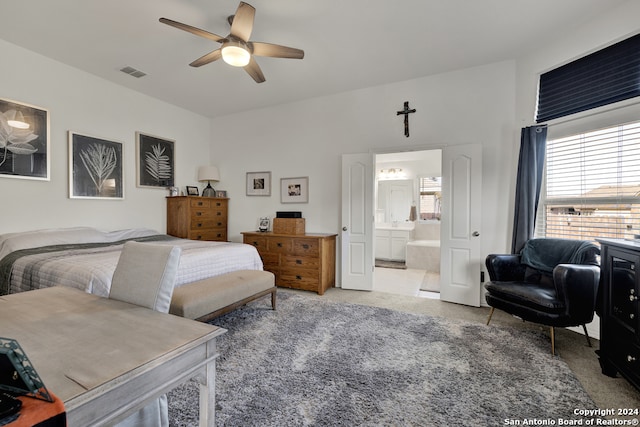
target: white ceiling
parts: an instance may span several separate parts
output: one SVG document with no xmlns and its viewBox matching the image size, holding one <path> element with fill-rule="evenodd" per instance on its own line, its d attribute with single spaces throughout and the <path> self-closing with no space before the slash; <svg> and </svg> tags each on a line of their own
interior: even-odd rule
<svg viewBox="0 0 640 427">
<path fill-rule="evenodd" d="M 295 47 L 305 50 L 304 60 L 257 58 L 267 81 L 258 85 L 241 69 L 233 68 L 220 61 L 198 68 L 187 66 L 192 61 L 220 45 L 158 22 L 159 17 L 169 18 L 225 36 L 229 33 L 226 18 L 239 6 L 237 0 L 0 0 L 0 38 L 132 89 L 206 116 L 211 117 L 420 77 L 515 58 L 530 50 L 545 46 L 572 29 L 623 3 L 628 0 L 273 0 L 247 0 L 257 9 L 252 39 Z M 138 79 L 118 71 L 125 66 L 131 66 L 148 74 Z"/>
</svg>

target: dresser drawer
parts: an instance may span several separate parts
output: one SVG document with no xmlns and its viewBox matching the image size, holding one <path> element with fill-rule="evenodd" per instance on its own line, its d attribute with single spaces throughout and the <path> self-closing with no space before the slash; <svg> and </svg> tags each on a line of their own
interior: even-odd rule
<svg viewBox="0 0 640 427">
<path fill-rule="evenodd" d="M 215 218 L 226 221 L 226 210 L 208 209 L 196 209 L 191 210 L 191 221 L 197 221 L 203 218 Z"/>
<path fill-rule="evenodd" d="M 267 252 L 267 238 L 262 236 L 253 235 L 249 235 L 245 234 L 243 237 L 243 243 L 252 245 L 256 248 L 261 255 L 265 252 Z"/>
<path fill-rule="evenodd" d="M 316 239 L 304 239 L 295 238 L 293 241 L 293 253 L 297 255 L 317 256 L 319 253 L 319 241 Z"/>
<path fill-rule="evenodd" d="M 189 231 L 189 235 L 188 238 L 192 240 L 200 240 L 223 241 L 227 241 L 227 234 L 226 229 L 222 229 L 204 230 L 193 230 Z"/>
<path fill-rule="evenodd" d="M 621 325 L 612 322 L 607 328 L 606 335 L 607 349 L 613 361 L 620 367 L 630 372 L 633 372 L 636 376 L 640 376 L 640 348 L 634 333 L 625 327 Z"/>
<path fill-rule="evenodd" d="M 279 274 L 279 280 L 278 285 L 280 286 L 306 290 L 317 291 L 318 287 L 319 275 L 318 271 L 301 269 L 281 268 Z"/>
<path fill-rule="evenodd" d="M 268 252 L 279 253 L 291 253 L 293 246 L 291 238 L 283 237 L 271 237 L 267 243 L 267 248 Z"/>
<path fill-rule="evenodd" d="M 226 225 L 226 221 L 216 218 L 200 218 L 191 222 L 191 231 L 204 230 L 208 230 L 216 228 L 224 228 Z"/>
<path fill-rule="evenodd" d="M 208 199 L 190 198 L 189 201 L 191 208 L 195 209 L 200 208 L 204 208 L 209 209 L 211 206 L 211 201 Z"/>
<path fill-rule="evenodd" d="M 316 269 L 320 267 L 320 260 L 318 257 L 306 256 L 286 255 L 282 255 L 281 262 L 281 266 L 286 268 L 287 267 L 307 269 Z"/>
</svg>

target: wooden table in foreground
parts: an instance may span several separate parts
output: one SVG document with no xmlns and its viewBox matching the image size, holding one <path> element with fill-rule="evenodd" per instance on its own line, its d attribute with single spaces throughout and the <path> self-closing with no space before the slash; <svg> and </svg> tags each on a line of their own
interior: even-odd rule
<svg viewBox="0 0 640 427">
<path fill-rule="evenodd" d="M 198 378 L 200 383 L 200 426 L 213 426 L 215 422 L 215 361 L 217 357 L 216 338 L 225 333 L 225 329 L 162 313 L 138 306 L 92 295 L 79 290 L 61 286 L 0 297 L 0 336 L 16 339 L 23 349 L 48 389 L 64 401 L 69 427 L 110 424 L 122 420 L 154 399 L 191 378 Z"/>
</svg>

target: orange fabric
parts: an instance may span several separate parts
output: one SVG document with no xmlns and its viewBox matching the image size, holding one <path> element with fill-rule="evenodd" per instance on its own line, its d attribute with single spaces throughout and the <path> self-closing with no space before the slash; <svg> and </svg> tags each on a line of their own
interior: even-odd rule
<svg viewBox="0 0 640 427">
<path fill-rule="evenodd" d="M 65 412 L 64 403 L 56 396 L 53 393 L 49 392 L 54 401 L 50 402 L 25 396 L 18 396 L 18 399 L 23 403 L 19 413 L 19 417 L 13 422 L 6 425 L 6 427 L 30 427 L 35 426 Z M 65 426 L 66 422 L 60 425 Z"/>
</svg>

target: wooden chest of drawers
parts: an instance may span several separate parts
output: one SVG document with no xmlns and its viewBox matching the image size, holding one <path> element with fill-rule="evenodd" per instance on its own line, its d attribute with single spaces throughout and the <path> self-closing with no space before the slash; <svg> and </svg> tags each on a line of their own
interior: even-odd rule
<svg viewBox="0 0 640 427">
<path fill-rule="evenodd" d="M 264 269 L 273 272 L 276 277 L 276 286 L 314 291 L 321 295 L 330 287 L 335 285 L 336 234 L 305 234 L 297 235 L 275 234 L 271 232 L 243 232 L 243 241 L 256 247 L 263 261 Z"/>
<path fill-rule="evenodd" d="M 167 234 L 178 237 L 196 240 L 223 241 L 227 241 L 228 205 L 228 198 L 214 198 L 190 196 L 179 196 L 177 197 L 167 197 Z"/>
</svg>

